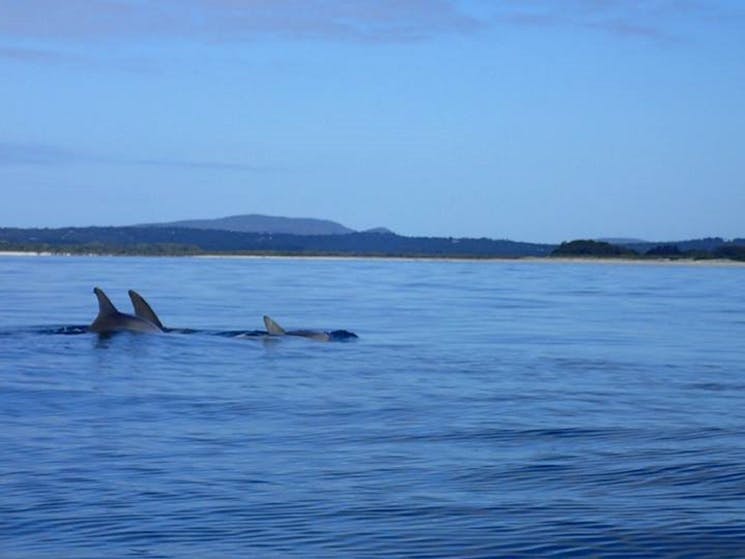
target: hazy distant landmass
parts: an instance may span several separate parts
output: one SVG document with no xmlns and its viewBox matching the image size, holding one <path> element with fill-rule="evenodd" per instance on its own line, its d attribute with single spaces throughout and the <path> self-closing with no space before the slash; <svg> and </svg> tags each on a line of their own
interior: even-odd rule
<svg viewBox="0 0 745 559">
<path fill-rule="evenodd" d="M 10 228 L 0 228 L 0 251 L 11 251 L 92 254 L 185 255 L 213 254 L 370 256 L 468 258 L 571 257 L 694 259 L 722 258 L 745 261 L 745 239 L 725 240 L 719 237 L 660 243 L 630 239 L 616 239 L 612 242 L 596 240 L 575 240 L 557 244 L 521 242 L 503 239 L 401 236 L 382 226 L 359 232 L 333 221 L 309 218 L 290 218 L 250 214 L 211 219 L 190 220 L 119 227 Z"/>
<path fill-rule="evenodd" d="M 590 240 L 573 240 L 575 241 L 565 242 L 552 251 L 551 255 L 559 257 L 566 256 L 599 257 L 607 258 L 620 257 L 629 257 L 638 256 L 638 253 L 622 245 L 613 244 L 609 242 Z"/>
<path fill-rule="evenodd" d="M 322 235 L 301 235 L 252 233 L 210 229 L 197 229 L 181 227 L 164 227 L 141 226 L 137 227 L 96 227 L 41 229 L 0 228 L 0 250 L 16 250 L 37 252 L 115 254 L 260 254 L 419 257 L 440 257 L 473 258 L 536 256 L 548 256 L 555 245 L 500 240 L 440 237 L 411 237 L 372 231 Z"/>
<path fill-rule="evenodd" d="M 629 238 L 606 237 L 594 239 L 595 241 L 609 243 L 609 244 L 618 245 L 641 244 L 649 243 L 650 242 L 645 240 L 634 238 Z"/>
<path fill-rule="evenodd" d="M 645 253 L 656 247 L 676 247 L 681 253 L 694 252 L 710 252 L 715 250 L 729 242 L 737 245 L 741 244 L 742 239 L 735 239 L 731 241 L 726 241 L 720 237 L 706 237 L 706 238 L 676 241 L 653 242 L 643 241 L 635 241 L 616 243 L 640 253 Z"/>
<path fill-rule="evenodd" d="M 745 239 L 735 239 L 727 241 L 719 237 L 709 237 L 707 238 L 658 243 L 645 241 L 627 240 L 623 242 L 615 243 L 597 240 L 575 240 L 562 243 L 552 251 L 551 256 L 556 257 L 647 258 L 674 260 L 686 259 L 690 260 L 717 259 L 724 259 L 745 261 Z"/>
<path fill-rule="evenodd" d="M 348 234 L 358 232 L 334 221 L 312 218 L 295 218 L 263 215 L 257 214 L 244 214 L 212 219 L 205 219 L 183 220 L 171 222 L 145 224 L 141 226 L 152 227 L 181 228 L 215 230 L 250 233 L 305 235 L 337 235 Z M 384 228 L 376 228 L 367 232 L 391 232 Z"/>
<path fill-rule="evenodd" d="M 387 228 L 383 227 L 376 227 L 374 228 L 373 228 L 362 231 L 364 233 L 385 234 L 390 235 L 394 235 L 395 233 L 391 230 Z"/>
</svg>

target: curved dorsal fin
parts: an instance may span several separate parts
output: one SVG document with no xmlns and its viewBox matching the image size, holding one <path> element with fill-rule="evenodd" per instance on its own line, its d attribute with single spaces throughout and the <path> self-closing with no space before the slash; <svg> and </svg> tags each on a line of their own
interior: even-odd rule
<svg viewBox="0 0 745 559">
<path fill-rule="evenodd" d="M 98 317 L 105 316 L 116 314 L 118 314 L 118 310 L 116 308 L 112 303 L 104 292 L 98 287 L 94 287 L 93 291 L 96 296 L 98 300 L 99 310 Z"/>
<path fill-rule="evenodd" d="M 162 330 L 165 328 L 148 303 L 135 291 L 130 289 L 128 293 L 132 303 L 136 316 L 152 323 Z"/>
<path fill-rule="evenodd" d="M 263 317 L 264 322 L 267 332 L 271 335 L 285 335 L 285 330 L 269 317 L 265 315 Z"/>
</svg>

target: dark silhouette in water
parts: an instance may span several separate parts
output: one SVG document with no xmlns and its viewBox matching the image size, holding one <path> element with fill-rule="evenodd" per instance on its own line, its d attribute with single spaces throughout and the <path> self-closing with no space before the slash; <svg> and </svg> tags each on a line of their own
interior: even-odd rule
<svg viewBox="0 0 745 559">
<path fill-rule="evenodd" d="M 352 332 L 345 330 L 321 331 L 323 330 L 307 330 L 307 329 L 287 331 L 283 328 L 275 321 L 264 314 L 263 320 L 266 328 L 269 335 L 274 336 L 281 336 L 285 335 L 309 338 L 319 341 L 337 341 L 357 338 L 358 336 Z"/>
<path fill-rule="evenodd" d="M 188 334 L 199 333 L 199 330 L 166 328 L 151 307 L 143 297 L 133 290 L 128 291 L 134 310 L 134 315 L 123 313 L 117 310 L 105 293 L 99 288 L 95 286 L 94 290 L 99 304 L 99 313 L 91 325 L 85 328 L 74 326 L 60 328 L 57 333 L 68 334 L 91 332 L 103 335 L 109 335 L 119 332 L 153 333 L 172 332 Z M 296 330 L 286 331 L 268 316 L 264 316 L 266 331 L 261 330 L 215 332 L 210 333 L 222 336 L 246 338 L 272 338 L 285 335 L 309 338 L 320 341 L 338 341 L 356 339 L 357 335 L 346 330 L 334 330 L 330 331 L 316 330 Z"/>
<path fill-rule="evenodd" d="M 149 305 L 140 295 L 130 289 L 129 294 L 135 311 L 135 315 L 126 314 L 118 311 L 103 291 L 96 286 L 93 291 L 98 299 L 99 307 L 98 315 L 88 329 L 91 332 L 105 335 L 123 331 L 138 332 L 164 332 L 164 327 Z"/>
</svg>

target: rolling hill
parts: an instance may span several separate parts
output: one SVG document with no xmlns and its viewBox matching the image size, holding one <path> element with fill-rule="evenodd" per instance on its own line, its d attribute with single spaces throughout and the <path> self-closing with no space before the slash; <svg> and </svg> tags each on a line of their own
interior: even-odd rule
<svg viewBox="0 0 745 559">
<path fill-rule="evenodd" d="M 352 233 L 356 231 L 334 221 L 311 218 L 296 218 L 271 216 L 256 214 L 243 214 L 211 219 L 199 219 L 137 225 L 145 227 L 177 228 L 226 231 L 248 233 L 303 235 L 340 235 Z"/>
</svg>

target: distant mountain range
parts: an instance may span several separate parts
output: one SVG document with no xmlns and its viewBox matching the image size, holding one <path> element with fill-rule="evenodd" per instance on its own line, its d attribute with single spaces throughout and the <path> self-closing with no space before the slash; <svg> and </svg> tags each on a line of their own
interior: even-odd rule
<svg viewBox="0 0 745 559">
<path fill-rule="evenodd" d="M 171 222 L 135 225 L 141 227 L 179 228 L 226 231 L 249 233 L 304 235 L 342 235 L 359 232 L 333 221 L 313 218 L 295 218 L 271 216 L 256 214 L 244 214 L 212 219 L 203 219 L 183 220 Z M 377 227 L 363 232 L 369 233 L 392 234 L 391 230 L 381 227 Z"/>
<path fill-rule="evenodd" d="M 280 233 L 258 233 L 170 226 L 133 226 L 129 227 L 96 227 L 41 229 L 0 228 L 0 251 L 52 252 L 57 253 L 169 255 L 212 254 L 301 255 L 482 258 L 499 257 L 548 256 L 555 245 L 516 242 L 507 240 L 477 239 L 441 237 L 411 237 L 375 232 L 354 232 L 345 234 L 299 235 Z"/>
<path fill-rule="evenodd" d="M 688 259 L 723 258 L 745 261 L 745 239 L 726 240 L 716 237 L 662 243 L 616 238 L 609 242 L 594 240 L 576 240 L 560 244 L 531 243 L 483 238 L 413 237 L 398 235 L 382 227 L 359 232 L 333 221 L 309 218 L 293 218 L 248 214 L 212 219 L 187 220 L 118 227 L 0 228 L 0 251 L 46 252 L 84 254 L 181 255 L 212 254 L 374 256 L 467 258 L 532 257 L 559 256 Z"/>
</svg>

